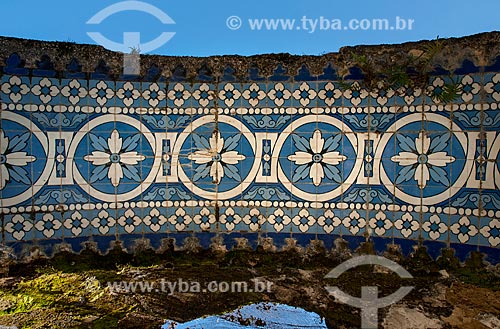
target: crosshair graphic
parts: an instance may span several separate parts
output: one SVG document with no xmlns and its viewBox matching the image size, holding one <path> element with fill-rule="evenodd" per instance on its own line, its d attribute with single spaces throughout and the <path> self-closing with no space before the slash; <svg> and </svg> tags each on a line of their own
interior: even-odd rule
<svg viewBox="0 0 500 329">
<path fill-rule="evenodd" d="M 373 329 L 378 327 L 378 309 L 382 308 L 397 302 L 406 296 L 414 287 L 410 286 L 405 286 L 400 288 L 391 295 L 378 298 L 378 286 L 363 286 L 361 292 L 361 298 L 352 296 L 345 293 L 335 286 L 325 287 L 329 294 L 335 297 L 338 302 L 350 305 L 361 309 L 361 328 L 366 329 Z M 413 278 L 413 276 L 401 266 L 395 262 L 381 256 L 369 255 L 365 255 L 350 259 L 337 266 L 324 277 L 327 278 L 337 278 L 347 270 L 363 265 L 379 265 L 388 268 L 397 274 L 402 278 Z"/>
<path fill-rule="evenodd" d="M 145 43 L 141 43 L 141 36 L 140 32 L 129 32 L 123 31 L 123 43 L 119 43 L 108 39 L 99 32 L 87 32 L 87 35 L 100 45 L 110 50 L 124 52 L 124 74 L 140 75 L 140 59 L 139 52 L 147 53 L 159 48 L 171 40 L 176 33 L 174 32 L 163 32 L 153 40 Z M 86 24 L 93 25 L 97 25 L 101 23 L 107 18 L 118 13 L 126 11 L 138 11 L 147 13 L 155 17 L 163 24 L 175 24 L 175 21 L 164 12 L 158 8 L 150 4 L 139 1 L 123 1 L 109 6 L 101 10 L 86 22 Z"/>
</svg>

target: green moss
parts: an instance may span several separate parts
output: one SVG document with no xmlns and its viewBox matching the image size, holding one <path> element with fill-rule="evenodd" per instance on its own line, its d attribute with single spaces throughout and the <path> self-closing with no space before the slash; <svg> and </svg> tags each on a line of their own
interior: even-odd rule
<svg viewBox="0 0 500 329">
<path fill-rule="evenodd" d="M 99 280 L 94 276 L 89 274 L 85 275 L 76 274 L 57 271 L 49 273 L 50 269 L 44 269 L 43 271 L 48 273 L 42 273 L 38 276 L 32 279 L 28 279 L 20 282 L 14 290 L 10 291 L 2 291 L 0 296 L 5 299 L 14 303 L 9 309 L 0 312 L 0 315 L 14 314 L 18 313 L 27 312 L 37 309 L 50 308 L 65 310 L 73 308 L 84 300 L 91 300 L 95 301 L 103 295 L 104 291 Z"/>
<path fill-rule="evenodd" d="M 121 308 L 104 315 L 92 322 L 92 328 L 97 329 L 103 329 L 116 328 L 118 327 L 118 323 L 121 319 L 125 317 L 127 313 L 133 310 L 136 307 L 134 306 L 129 307 L 125 306 Z"/>
</svg>

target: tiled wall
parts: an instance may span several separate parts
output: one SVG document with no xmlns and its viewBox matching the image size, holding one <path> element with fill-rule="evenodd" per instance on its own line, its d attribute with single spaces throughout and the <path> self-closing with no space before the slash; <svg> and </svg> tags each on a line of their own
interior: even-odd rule
<svg viewBox="0 0 500 329">
<path fill-rule="evenodd" d="M 392 242 L 402 245 L 406 253 L 420 241 L 436 256 L 442 247 L 454 247 L 462 257 L 472 250 L 484 251 L 492 262 L 497 261 L 500 236 L 500 61 L 490 67 L 477 67 L 468 61 L 451 75 L 432 76 L 429 88 L 439 90 L 446 80 L 453 79 L 461 83 L 463 91 L 452 104 L 440 104 L 418 89 L 368 91 L 361 88 L 341 89 L 332 66 L 324 67 L 324 75 L 312 76 L 304 65 L 299 72 L 288 72 L 284 66 L 277 67 L 274 76 L 263 78 L 254 69 L 247 80 L 241 82 L 232 77 L 230 67 L 217 79 L 202 75 L 194 82 L 185 82 L 182 78 L 113 80 L 101 72 L 87 73 L 79 71 L 76 60 L 69 64 L 77 69 L 60 72 L 39 68 L 29 70 L 21 67 L 15 54 L 6 60 L 1 79 L 0 182 L 0 204 L 3 211 L 2 243 L 14 247 L 20 254 L 30 245 L 37 245 L 50 255 L 54 245 L 65 242 L 78 252 L 85 241 L 95 241 L 104 252 L 113 240 L 119 240 L 131 247 L 136 239 L 147 238 L 156 249 L 163 238 L 175 237 L 179 246 L 185 237 L 196 236 L 206 248 L 213 236 L 221 236 L 229 249 L 237 237 L 246 237 L 254 247 L 260 237 L 272 237 L 278 246 L 291 236 L 304 245 L 312 239 L 322 239 L 329 248 L 335 238 L 344 237 L 353 247 L 370 237 L 379 249 Z"/>
</svg>

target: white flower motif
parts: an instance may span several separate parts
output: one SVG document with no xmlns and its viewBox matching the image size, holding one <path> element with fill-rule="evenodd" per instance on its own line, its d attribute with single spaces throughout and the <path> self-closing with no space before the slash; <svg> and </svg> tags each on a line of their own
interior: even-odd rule
<svg viewBox="0 0 500 329">
<path fill-rule="evenodd" d="M 5 82 L 2 86 L 1 90 L 6 94 L 8 94 L 10 99 L 15 103 L 19 102 L 23 96 L 29 93 L 30 89 L 27 84 L 23 83 L 21 79 L 19 77 L 15 76 L 11 76 L 8 82 Z"/>
<path fill-rule="evenodd" d="M 282 231 L 285 226 L 290 224 L 291 222 L 291 218 L 287 215 L 285 215 L 285 214 L 281 208 L 278 208 L 269 216 L 268 221 L 274 228 L 275 231 L 278 232 Z"/>
<path fill-rule="evenodd" d="M 298 89 L 294 91 L 293 96 L 295 99 L 299 101 L 301 105 L 305 107 L 305 106 L 309 105 L 310 101 L 314 99 L 316 97 L 317 93 L 313 89 L 312 90 L 306 82 L 302 82 Z"/>
<path fill-rule="evenodd" d="M 49 213 L 47 213 L 43 215 L 42 220 L 38 221 L 35 225 L 35 228 L 39 231 L 43 233 L 45 237 L 49 238 L 53 236 L 55 234 L 55 230 L 59 229 L 62 225 L 60 221 L 56 219 L 54 219 L 53 215 Z"/>
<path fill-rule="evenodd" d="M 121 99 L 122 99 L 125 106 L 130 107 L 134 102 L 137 99 L 141 96 L 141 94 L 134 86 L 131 82 L 126 82 L 123 86 L 122 88 L 118 89 L 117 93 L 115 94 Z"/>
<path fill-rule="evenodd" d="M 469 75 L 467 75 L 462 78 L 461 83 L 461 88 L 462 92 L 461 96 L 463 101 L 465 102 L 469 102 L 473 99 L 474 95 L 478 94 L 481 88 L 479 84 L 480 83 L 474 82 L 474 81 L 472 77 Z"/>
<path fill-rule="evenodd" d="M 173 89 L 169 90 L 168 94 L 167 95 L 169 99 L 174 101 L 175 106 L 176 106 L 180 107 L 184 105 L 184 103 L 191 95 L 189 91 L 185 90 L 184 85 L 180 83 L 176 83 L 173 88 Z"/>
<path fill-rule="evenodd" d="M 199 150 L 188 155 L 188 159 L 200 165 L 210 166 L 210 174 L 215 184 L 219 184 L 225 173 L 224 168 L 229 168 L 233 171 L 238 170 L 228 166 L 236 165 L 240 161 L 244 160 L 246 157 L 234 150 L 224 150 L 224 138 L 222 138 L 219 131 L 215 131 L 212 135 L 209 140 L 210 149 Z"/>
<path fill-rule="evenodd" d="M 5 227 L 6 232 L 11 233 L 12 237 L 19 241 L 21 241 L 24 237 L 26 233 L 27 232 L 28 232 L 33 228 L 33 224 L 23 216 L 19 214 L 17 214 L 12 217 L 11 221 L 6 224 Z"/>
<path fill-rule="evenodd" d="M 407 151 L 401 152 L 397 155 L 390 157 L 392 161 L 406 167 L 400 173 L 396 181 L 398 184 L 407 180 L 408 177 L 413 174 L 414 178 L 417 182 L 419 187 L 422 189 L 426 187 L 428 181 L 432 178 L 437 182 L 448 183 L 445 171 L 437 167 L 444 167 L 455 161 L 455 157 L 447 155 L 443 150 L 447 143 L 439 143 L 432 149 L 430 149 L 431 139 L 422 131 L 416 139 L 414 145 L 411 145 L 411 152 Z M 435 152 L 439 146 L 439 151 Z M 408 144 L 404 147 L 408 148 Z"/>
<path fill-rule="evenodd" d="M 140 225 L 141 221 L 140 217 L 135 215 L 134 211 L 132 209 L 128 209 L 124 214 L 118 218 L 118 224 L 123 227 L 128 234 L 132 233 L 137 226 Z"/>
<path fill-rule="evenodd" d="M 488 243 L 489 242 L 491 246 L 495 247 L 500 244 L 500 221 L 497 219 L 492 219 L 488 224 L 488 225 L 482 227 L 480 231 L 483 236 L 488 239 Z"/>
<path fill-rule="evenodd" d="M 324 88 L 319 91 L 318 96 L 320 99 L 325 101 L 325 102 L 328 106 L 332 106 L 336 100 L 340 98 L 342 96 L 342 92 L 338 89 L 334 87 L 336 86 L 331 82 L 328 82 L 324 87 Z"/>
<path fill-rule="evenodd" d="M 241 222 L 242 218 L 237 214 L 234 211 L 231 207 L 230 207 L 226 209 L 225 213 L 220 216 L 220 223 L 225 226 L 228 231 L 230 231 L 234 230 L 235 226 Z"/>
<path fill-rule="evenodd" d="M 424 222 L 422 226 L 422 229 L 426 232 L 428 232 L 429 236 L 432 240 L 436 240 L 440 238 L 441 234 L 443 234 L 448 231 L 448 228 L 446 224 L 441 222 L 440 216 L 436 215 L 432 215 L 429 219 L 429 221 Z"/>
<path fill-rule="evenodd" d="M 193 96 L 199 103 L 202 107 L 207 107 L 209 104 L 214 98 L 214 92 L 210 90 L 210 86 L 208 84 L 204 83 L 193 93 Z"/>
<path fill-rule="evenodd" d="M 466 243 L 471 237 L 475 236 L 478 232 L 478 231 L 476 227 L 477 226 L 471 225 L 469 218 L 465 216 L 464 216 L 460 218 L 458 222 L 451 225 L 450 229 L 453 234 L 457 235 L 458 239 L 461 243 Z"/>
<path fill-rule="evenodd" d="M 380 85 L 378 89 L 374 90 L 370 93 L 371 97 L 375 98 L 376 99 L 378 104 L 382 106 L 386 105 L 389 99 L 394 96 L 395 92 L 391 89 L 386 90 L 382 88 L 384 87 Z"/>
<path fill-rule="evenodd" d="M 399 220 L 398 218 L 394 224 L 394 225 L 401 233 L 405 238 L 407 238 L 420 228 L 419 222 L 418 221 L 413 219 L 413 216 L 409 213 L 405 213 Z"/>
<path fill-rule="evenodd" d="M 71 217 L 66 219 L 63 224 L 65 228 L 71 231 L 74 236 L 78 236 L 82 233 L 83 229 L 87 228 L 88 227 L 90 223 L 87 219 L 83 217 L 79 211 L 75 211 L 72 215 Z"/>
<path fill-rule="evenodd" d="M 102 81 L 100 81 L 94 88 L 90 89 L 89 94 L 94 100 L 95 98 L 97 102 L 100 106 L 104 106 L 107 102 L 109 100 L 113 98 L 115 94 L 113 90 L 107 86 L 106 82 Z"/>
<path fill-rule="evenodd" d="M 308 231 L 310 227 L 316 223 L 316 219 L 311 215 L 309 213 L 306 209 L 301 209 L 298 214 L 297 216 L 293 217 L 292 221 L 294 225 L 298 227 L 300 231 L 304 233 Z"/>
<path fill-rule="evenodd" d="M 378 211 L 374 218 L 370 218 L 369 223 L 369 228 L 373 229 L 375 233 L 376 234 L 380 236 L 384 235 L 387 230 L 391 228 L 393 224 L 386 216 L 384 212 L 380 211 Z"/>
<path fill-rule="evenodd" d="M 229 83 L 228 83 L 226 84 L 225 84 L 223 89 L 219 91 L 219 99 L 223 101 L 224 101 L 225 105 L 229 107 L 233 106 L 236 100 L 237 100 L 241 97 L 241 93 L 235 88 L 233 84 Z"/>
<path fill-rule="evenodd" d="M 162 227 L 163 225 L 167 223 L 167 219 L 165 216 L 161 215 L 160 214 L 159 210 L 156 208 L 152 208 L 148 215 L 143 219 L 144 223 L 154 232 L 158 232 Z"/>
<path fill-rule="evenodd" d="M 245 215 L 243 218 L 243 222 L 247 225 L 248 225 L 250 230 L 255 232 L 260 230 L 261 224 L 262 226 L 265 222 L 265 218 L 261 215 L 259 210 L 255 208 L 251 208 L 249 214 Z"/>
<path fill-rule="evenodd" d="M 194 216 L 193 220 L 195 224 L 199 225 L 202 230 L 205 231 L 210 229 L 211 225 L 216 223 L 216 219 L 214 214 L 211 214 L 208 208 L 204 207 L 200 210 L 200 213 Z"/>
<path fill-rule="evenodd" d="M 98 214 L 91 222 L 92 226 L 97 229 L 102 234 L 107 234 L 112 226 L 113 228 L 116 223 L 116 221 L 113 217 L 109 216 L 108 212 L 105 210 L 101 210 Z"/>
<path fill-rule="evenodd" d="M 435 96 L 442 93 L 445 82 L 441 77 L 436 77 L 438 78 L 435 78 L 431 85 L 427 87 L 427 96 L 432 97 L 434 102 L 438 103 L 441 101 Z"/>
<path fill-rule="evenodd" d="M 308 152 L 302 151 L 296 151 L 295 154 L 287 156 L 289 160 L 294 162 L 298 166 L 306 165 L 310 167 L 309 172 L 309 177 L 312 179 L 315 186 L 319 186 L 322 180 L 325 176 L 325 172 L 324 167 L 329 168 L 327 176 L 331 174 L 332 170 L 332 166 L 338 165 L 342 161 L 346 160 L 346 156 L 342 155 L 336 151 L 328 151 L 328 148 L 324 150 L 325 141 L 320 130 L 318 129 L 314 131 L 312 138 L 309 141 L 309 148 Z M 335 177 L 327 177 L 332 179 Z M 302 168 L 300 166 L 296 169 Z"/>
<path fill-rule="evenodd" d="M 266 93 L 260 89 L 259 85 L 255 83 L 252 83 L 249 88 L 244 91 L 242 95 L 244 99 L 248 100 L 251 106 L 256 107 L 260 101 L 266 97 Z"/>
<path fill-rule="evenodd" d="M 26 165 L 30 162 L 36 161 L 36 157 L 27 155 L 27 152 L 19 152 L 26 147 L 28 139 L 30 135 L 29 133 L 17 136 L 9 140 L 9 138 L 5 136 L 4 131 L 0 128 L 0 190 L 4 189 L 7 183 L 11 178 L 16 181 L 21 182 L 27 185 L 30 185 L 29 174 L 21 167 Z"/>
<path fill-rule="evenodd" d="M 161 89 L 157 83 L 152 83 L 149 87 L 149 89 L 144 90 L 142 95 L 151 107 L 155 107 L 166 97 L 165 92 Z"/>
<path fill-rule="evenodd" d="M 40 98 L 40 100 L 44 103 L 49 103 L 52 99 L 52 97 L 56 97 L 59 93 L 59 89 L 55 86 L 53 86 L 51 80 L 47 78 L 43 78 L 38 84 L 32 87 L 32 93 Z"/>
<path fill-rule="evenodd" d="M 415 98 L 419 97 L 422 95 L 422 91 L 420 88 L 404 87 L 400 87 L 397 92 L 402 97 L 407 105 L 411 105 L 415 100 Z"/>
<path fill-rule="evenodd" d="M 334 212 L 330 209 L 326 210 L 328 211 L 325 211 L 324 215 L 319 217 L 318 219 L 318 223 L 328 235 L 330 233 L 337 227 L 340 226 L 342 222 L 339 217 L 335 216 Z"/>
<path fill-rule="evenodd" d="M 492 95 L 492 96 L 496 101 L 500 102 L 500 73 L 496 73 L 492 78 L 491 82 L 488 82 L 484 87 L 486 92 Z"/>
<path fill-rule="evenodd" d="M 79 81 L 75 79 L 74 79 L 70 81 L 68 85 L 64 86 L 61 91 L 61 93 L 64 97 L 68 98 L 69 102 L 73 105 L 76 105 L 80 100 L 80 98 L 87 96 L 87 92 L 86 88 L 82 87 Z"/>
<path fill-rule="evenodd" d="M 348 217 L 345 217 L 342 222 L 342 224 L 352 233 L 350 234 L 356 235 L 360 230 L 360 229 L 365 227 L 366 226 L 366 222 L 364 218 L 362 218 L 356 210 L 353 210 Z"/>
<path fill-rule="evenodd" d="M 123 165 L 127 165 L 132 166 L 145 159 L 145 156 L 139 154 L 135 151 L 124 152 L 122 149 L 123 141 L 118 132 L 115 128 L 112 132 L 110 137 L 107 142 L 108 147 L 107 152 L 99 151 L 93 151 L 91 155 L 84 156 L 84 160 L 91 162 L 96 166 L 105 166 L 106 168 L 99 168 L 99 170 L 104 170 L 108 167 L 108 178 L 110 179 L 113 186 L 117 187 L 123 177 L 124 171 Z M 132 176 L 130 169 L 125 167 L 127 176 Z"/>
<path fill-rule="evenodd" d="M 286 89 L 283 83 L 276 83 L 272 89 L 268 92 L 268 95 L 269 99 L 273 100 L 276 106 L 281 107 L 284 103 L 286 100 L 290 99 L 291 95 L 292 95 L 290 91 Z"/>
<path fill-rule="evenodd" d="M 176 231 L 181 231 L 185 230 L 188 225 L 192 222 L 192 218 L 188 215 L 186 215 L 186 211 L 182 208 L 178 208 L 175 213 L 175 214 L 171 216 L 168 218 L 168 222 L 173 225 L 174 225 Z"/>
<path fill-rule="evenodd" d="M 358 106 L 361 102 L 362 100 L 366 98 L 369 94 L 366 90 L 361 88 L 358 82 L 354 82 L 349 89 L 345 90 L 343 94 L 346 99 L 350 100 L 351 104 L 355 106 Z"/>
</svg>

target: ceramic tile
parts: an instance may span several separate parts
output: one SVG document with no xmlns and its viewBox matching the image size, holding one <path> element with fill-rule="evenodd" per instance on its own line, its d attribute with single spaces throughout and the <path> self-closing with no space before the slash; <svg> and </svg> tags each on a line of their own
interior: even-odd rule
<svg viewBox="0 0 500 329">
<path fill-rule="evenodd" d="M 1 206 L 11 210 L 4 218 L 4 241 L 13 244 L 36 239 L 50 252 L 53 242 L 65 239 L 76 245 L 92 237 L 104 251 L 117 236 L 131 249 L 135 237 L 169 235 L 178 237 L 180 246 L 188 236 L 197 236 L 205 247 L 216 234 L 224 233 L 229 245 L 234 245 L 234 237 L 247 237 L 256 245 L 258 236 L 269 236 L 282 243 L 286 236 L 305 244 L 316 236 L 329 241 L 339 235 L 358 245 L 368 233 L 381 251 L 393 238 L 408 249 L 421 238 L 434 255 L 439 255 L 439 246 L 454 245 L 462 254 L 476 248 L 494 248 L 499 245 L 500 167 L 498 96 L 499 75 L 494 65 L 481 75 L 474 63 L 465 61 L 452 78 L 461 84 L 462 90 L 452 105 L 444 105 L 417 89 L 407 88 L 367 91 L 360 79 L 363 72 L 353 67 L 345 79 L 353 88 L 343 88 L 332 65 L 328 64 L 320 75 L 313 74 L 306 63 L 291 73 L 285 64 L 276 65 L 270 77 L 264 77 L 258 67 L 250 67 L 248 80 L 239 82 L 234 68 L 227 66 L 218 74 L 205 64 L 197 68 L 194 82 L 184 82 L 188 73 L 183 66 L 174 67 L 169 83 L 163 82 L 160 68 L 153 65 L 142 82 L 137 78 L 114 81 L 110 78 L 111 70 L 103 60 L 99 62 L 93 73 L 84 72 L 77 60 L 70 61 L 56 80 L 50 58 L 41 58 L 30 79 L 18 55 L 7 60 L 1 80 L 0 188 Z M 440 93 L 450 78 L 437 68 L 429 81 L 430 88 Z M 26 211 L 30 205 L 37 206 L 38 212 Z M 57 210 L 62 204 L 69 209 L 63 212 Z"/>
</svg>

